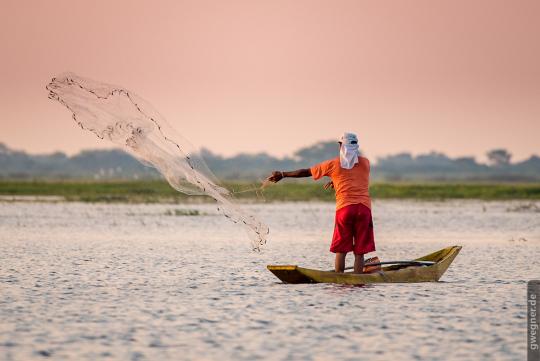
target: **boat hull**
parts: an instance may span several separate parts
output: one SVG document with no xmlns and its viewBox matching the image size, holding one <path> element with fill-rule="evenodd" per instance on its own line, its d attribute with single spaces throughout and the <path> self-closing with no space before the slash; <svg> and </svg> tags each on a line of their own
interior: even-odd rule
<svg viewBox="0 0 540 361">
<path fill-rule="evenodd" d="M 330 283 L 356 285 L 378 283 L 400 283 L 431 282 L 438 281 L 446 271 L 461 249 L 461 246 L 452 246 L 416 259 L 416 261 L 431 261 L 436 263 L 429 266 L 409 266 L 397 265 L 385 267 L 375 273 L 363 274 L 341 273 L 304 268 L 294 265 L 268 265 L 267 268 L 284 283 L 298 284 L 303 283 Z"/>
</svg>

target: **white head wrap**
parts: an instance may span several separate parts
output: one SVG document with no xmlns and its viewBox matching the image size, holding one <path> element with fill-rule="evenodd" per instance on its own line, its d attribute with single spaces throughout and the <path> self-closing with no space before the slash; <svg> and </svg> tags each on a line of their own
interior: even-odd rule
<svg viewBox="0 0 540 361">
<path fill-rule="evenodd" d="M 341 145 L 340 150 L 340 163 L 342 168 L 347 169 L 352 169 L 357 162 L 358 164 L 359 148 L 357 136 L 353 133 L 344 133 L 340 138 Z"/>
</svg>

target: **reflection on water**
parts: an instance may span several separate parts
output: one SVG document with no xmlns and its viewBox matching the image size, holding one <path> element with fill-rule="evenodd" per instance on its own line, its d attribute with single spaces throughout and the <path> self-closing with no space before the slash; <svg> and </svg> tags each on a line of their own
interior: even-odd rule
<svg viewBox="0 0 540 361">
<path fill-rule="evenodd" d="M 262 254 L 252 254 L 244 231 L 218 215 L 212 205 L 123 205 L 17 202 L 0 202 L 0 358 L 7 360 L 49 359 L 126 359 L 130 360 L 185 359 L 210 360 L 278 360 L 439 359 L 512 360 L 525 358 L 526 280 L 540 278 L 540 217 L 533 206 L 522 207 L 519 202 L 442 202 L 380 201 L 374 203 L 377 253 L 381 259 L 405 259 L 419 256 L 456 243 L 465 246 L 440 283 L 384 285 L 357 287 L 334 285 L 282 285 L 264 266 L 269 263 L 290 263 L 324 269 L 332 268 L 332 256 L 328 250 L 333 224 L 332 204 L 270 204 L 249 206 L 271 226 L 269 244 Z"/>
</svg>

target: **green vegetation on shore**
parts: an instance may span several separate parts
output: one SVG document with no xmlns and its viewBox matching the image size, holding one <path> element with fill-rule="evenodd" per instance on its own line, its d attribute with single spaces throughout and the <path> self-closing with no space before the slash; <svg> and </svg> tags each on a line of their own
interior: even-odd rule
<svg viewBox="0 0 540 361">
<path fill-rule="evenodd" d="M 209 197 L 189 196 L 178 192 L 163 181 L 63 181 L 0 181 L 0 196 L 57 196 L 69 201 L 96 202 L 118 202 L 141 203 L 168 202 L 177 203 L 210 201 Z M 435 183 L 419 184 L 397 183 L 374 183 L 370 189 L 371 194 L 374 199 L 408 199 L 431 200 L 464 199 L 503 200 L 517 199 L 526 200 L 540 199 L 540 184 L 480 184 L 476 183 L 452 184 Z M 235 195 L 240 199 L 258 201 L 334 201 L 334 192 L 325 190 L 320 183 L 285 182 L 264 188 L 262 196 L 253 191 L 244 191 L 257 186 L 243 183 L 229 183 L 225 185 L 234 191 L 241 191 Z"/>
</svg>

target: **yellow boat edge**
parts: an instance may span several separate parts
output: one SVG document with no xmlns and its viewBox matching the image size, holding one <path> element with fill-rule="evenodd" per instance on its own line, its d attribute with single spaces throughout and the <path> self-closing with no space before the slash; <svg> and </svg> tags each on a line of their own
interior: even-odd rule
<svg viewBox="0 0 540 361">
<path fill-rule="evenodd" d="M 436 262 L 434 265 L 422 267 L 409 267 L 391 266 L 383 267 L 381 271 L 375 273 L 367 274 L 338 273 L 331 271 L 324 271 L 299 267 L 296 265 L 268 265 L 267 268 L 270 271 L 283 282 L 296 284 L 301 283 L 328 283 L 349 284 L 353 285 L 375 283 L 401 283 L 424 282 L 434 282 L 439 280 L 448 268 L 462 248 L 461 246 L 450 246 L 416 259 L 420 261 L 432 261 Z"/>
</svg>

